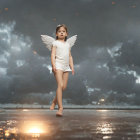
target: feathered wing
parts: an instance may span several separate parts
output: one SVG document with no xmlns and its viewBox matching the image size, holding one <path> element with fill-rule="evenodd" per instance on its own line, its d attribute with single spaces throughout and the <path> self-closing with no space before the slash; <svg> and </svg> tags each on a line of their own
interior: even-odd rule
<svg viewBox="0 0 140 140">
<path fill-rule="evenodd" d="M 52 37 L 47 35 L 41 35 L 41 38 L 43 42 L 50 51 L 51 51 L 52 43 L 56 40 Z"/>
<path fill-rule="evenodd" d="M 75 35 L 67 39 L 67 41 L 70 45 L 70 50 L 75 43 L 77 38 L 77 35 Z"/>
</svg>

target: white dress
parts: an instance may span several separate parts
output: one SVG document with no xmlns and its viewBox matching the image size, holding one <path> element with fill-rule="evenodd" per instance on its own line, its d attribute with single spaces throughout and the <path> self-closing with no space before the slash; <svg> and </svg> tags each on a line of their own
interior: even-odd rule
<svg viewBox="0 0 140 140">
<path fill-rule="evenodd" d="M 70 44 L 68 42 L 64 42 L 57 40 L 56 40 L 52 43 L 53 47 L 56 47 L 56 52 L 55 63 L 56 69 L 59 69 L 65 71 L 63 72 L 68 71 L 73 71 L 70 69 L 69 62 L 69 58 Z"/>
<path fill-rule="evenodd" d="M 52 37 L 47 35 L 41 35 L 41 38 L 43 42 L 49 50 L 50 52 L 52 48 L 52 47 L 56 47 L 56 56 L 55 63 L 56 69 L 60 69 L 64 71 L 64 72 L 67 71 L 73 71 L 70 69 L 69 62 L 69 52 L 74 44 L 75 44 L 76 38 L 77 40 L 77 35 L 75 35 L 69 38 L 64 42 L 63 42 L 59 40 L 54 40 L 56 39 Z"/>
</svg>

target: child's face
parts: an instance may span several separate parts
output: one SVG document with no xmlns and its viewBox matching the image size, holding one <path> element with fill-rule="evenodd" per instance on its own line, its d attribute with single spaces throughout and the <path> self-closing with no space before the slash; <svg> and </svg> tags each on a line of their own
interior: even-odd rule
<svg viewBox="0 0 140 140">
<path fill-rule="evenodd" d="M 60 27 L 56 34 L 57 37 L 58 35 L 58 39 L 65 39 L 65 38 L 67 35 L 67 33 L 64 27 Z"/>
</svg>

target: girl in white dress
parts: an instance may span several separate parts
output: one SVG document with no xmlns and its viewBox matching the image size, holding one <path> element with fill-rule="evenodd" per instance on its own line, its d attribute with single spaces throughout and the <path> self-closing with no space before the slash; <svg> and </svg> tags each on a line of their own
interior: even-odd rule
<svg viewBox="0 0 140 140">
<path fill-rule="evenodd" d="M 69 71 L 72 71 L 72 75 L 74 75 L 74 69 L 73 58 L 71 54 L 71 49 L 75 42 L 77 38 L 77 35 L 72 36 L 71 38 L 67 39 L 68 33 L 67 27 L 63 24 L 56 26 L 56 40 L 53 38 L 47 35 L 41 35 L 42 40 L 46 45 L 46 46 L 51 52 L 51 56 L 52 72 L 53 72 L 57 82 L 57 86 L 56 95 L 52 102 L 51 107 L 50 105 L 50 110 L 54 110 L 56 104 L 58 104 L 58 110 L 56 114 L 56 116 L 63 116 L 63 112 L 62 97 L 62 92 L 66 89 L 69 75 Z"/>
</svg>

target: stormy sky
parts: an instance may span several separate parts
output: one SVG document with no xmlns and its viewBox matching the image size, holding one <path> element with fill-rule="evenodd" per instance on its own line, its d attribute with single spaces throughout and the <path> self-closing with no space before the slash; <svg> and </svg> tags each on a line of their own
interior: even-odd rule
<svg viewBox="0 0 140 140">
<path fill-rule="evenodd" d="M 87 104 L 126 105 L 140 105 L 140 26 L 140 0 L 0 0 L 0 103 L 29 103 L 50 104 L 50 102 L 56 93 L 55 93 L 57 86 L 53 73 L 51 71 L 51 65 L 50 52 L 41 41 L 40 34 L 46 34 L 55 38 L 55 29 L 58 24 L 65 24 L 68 28 L 68 37 L 77 34 L 77 40 L 71 51 L 73 57 L 75 72 L 74 77 L 70 71 L 67 89 L 63 92 L 63 102 L 66 104 L 74 104 L 83 105 Z"/>
</svg>

